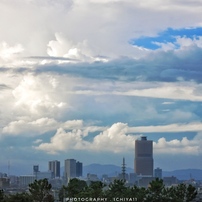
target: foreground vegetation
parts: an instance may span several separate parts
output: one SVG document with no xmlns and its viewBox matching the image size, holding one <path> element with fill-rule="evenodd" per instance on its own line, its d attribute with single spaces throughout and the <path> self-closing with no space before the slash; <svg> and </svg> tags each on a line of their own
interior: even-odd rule
<svg viewBox="0 0 202 202">
<path fill-rule="evenodd" d="M 148 188 L 139 187 L 135 186 L 131 187 L 126 186 L 124 180 L 116 180 L 107 187 L 101 181 L 91 182 L 89 186 L 85 181 L 74 178 L 75 179 L 71 179 L 67 186 L 62 187 L 59 192 L 59 200 L 62 202 L 64 198 L 71 200 L 82 199 L 86 201 L 91 198 L 92 199 L 99 199 L 103 198 L 106 201 L 120 201 L 119 199 L 131 201 L 146 202 L 191 202 L 196 197 L 197 193 L 196 188 L 191 185 L 180 184 L 176 186 L 169 187 L 165 187 L 162 179 L 157 179 L 151 182 Z M 29 192 L 23 193 L 19 193 L 12 195 L 5 195 L 3 191 L 0 191 L 0 202 L 55 202 L 51 192 L 52 188 L 47 179 L 41 180 L 36 180 L 29 185 Z"/>
<path fill-rule="evenodd" d="M 61 202 L 63 198 L 70 198 L 68 199 L 75 198 L 105 198 L 109 201 L 120 201 L 119 199 L 131 201 L 146 202 L 190 202 L 196 197 L 197 193 L 196 188 L 191 185 L 180 184 L 176 186 L 169 187 L 165 187 L 162 180 L 157 178 L 157 179 L 151 182 L 148 188 L 139 187 L 135 186 L 131 187 L 126 186 L 124 180 L 116 180 L 112 183 L 105 190 L 105 185 L 101 182 L 93 182 L 88 186 L 85 181 L 77 179 L 71 179 L 67 187 L 64 186 L 60 191 L 59 196 Z"/>
<path fill-rule="evenodd" d="M 6 195 L 1 189 L 0 194 L 0 202 L 54 202 L 54 198 L 52 195 L 51 191 L 52 187 L 49 183 L 47 179 L 42 179 L 44 180 L 36 180 L 32 183 L 29 186 L 29 191 L 24 193 L 21 193 Z"/>
</svg>

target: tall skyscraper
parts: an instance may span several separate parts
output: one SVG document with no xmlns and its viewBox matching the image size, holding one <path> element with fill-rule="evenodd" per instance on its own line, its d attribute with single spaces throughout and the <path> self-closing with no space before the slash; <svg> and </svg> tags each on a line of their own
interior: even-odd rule
<svg viewBox="0 0 202 202">
<path fill-rule="evenodd" d="M 122 169 L 122 179 L 125 180 L 126 180 L 126 169 L 125 158 L 123 158 Z"/>
<path fill-rule="evenodd" d="M 135 154 L 134 169 L 135 173 L 139 175 L 149 176 L 153 176 L 153 141 L 149 140 L 146 139 L 148 138 L 144 136 L 140 138 L 142 139 L 140 140 L 136 140 L 135 143 Z"/>
<path fill-rule="evenodd" d="M 52 161 L 49 161 L 49 172 L 50 170 L 53 174 L 53 178 L 60 177 L 60 162 L 56 160 Z"/>
<path fill-rule="evenodd" d="M 77 177 L 76 176 L 76 160 L 74 159 L 66 159 L 64 163 L 64 174 L 65 180 L 69 181 L 68 180 L 68 179 L 73 178 Z"/>
<path fill-rule="evenodd" d="M 81 177 L 83 173 L 83 167 L 82 163 L 78 161 L 77 163 L 76 161 L 76 175 L 77 177 Z"/>
</svg>

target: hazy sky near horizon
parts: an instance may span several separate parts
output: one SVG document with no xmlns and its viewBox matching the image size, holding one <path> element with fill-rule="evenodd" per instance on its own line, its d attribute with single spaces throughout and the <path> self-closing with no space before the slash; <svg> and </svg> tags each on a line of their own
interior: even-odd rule
<svg viewBox="0 0 202 202">
<path fill-rule="evenodd" d="M 84 165 L 95 163 L 121 165 L 123 156 L 125 157 L 127 166 L 133 167 L 134 151 L 134 141 L 144 135 L 154 142 L 154 167 L 159 167 L 165 170 L 172 170 L 186 168 L 197 168 L 202 169 L 202 25 L 202 0 L 152 0 L 43 0 L 0 0 L 0 153 L 0 172 L 9 161 L 13 168 L 18 168 L 21 164 L 25 170 L 32 171 L 32 164 L 39 164 L 42 170 L 48 169 L 47 161 L 57 159 L 63 166 L 64 159 L 73 158 L 84 163 Z"/>
</svg>

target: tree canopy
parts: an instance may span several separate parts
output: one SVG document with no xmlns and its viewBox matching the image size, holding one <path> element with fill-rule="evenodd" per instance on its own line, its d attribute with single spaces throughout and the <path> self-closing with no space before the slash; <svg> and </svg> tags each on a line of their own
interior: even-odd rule
<svg viewBox="0 0 202 202">
<path fill-rule="evenodd" d="M 52 187 L 50 183 L 49 183 L 47 179 L 44 179 L 40 180 L 35 180 L 33 183 L 29 184 L 29 190 L 31 197 L 32 198 L 34 202 L 54 202 L 54 199 L 51 193 L 51 189 Z"/>
<path fill-rule="evenodd" d="M 130 198 L 136 201 L 143 202 L 190 202 L 196 197 L 197 193 L 196 188 L 191 185 L 180 184 L 172 187 L 167 187 L 163 184 L 163 180 L 157 178 L 149 184 L 148 188 L 140 187 L 135 185 L 131 187 L 132 186 L 126 186 L 125 180 L 116 180 L 107 186 L 101 182 L 91 182 L 89 186 L 85 181 L 77 179 L 71 179 L 68 185 L 63 187 L 60 192 L 64 194 L 59 196 L 61 201 L 63 197 L 71 198 L 72 197 L 77 198 L 86 197 L 99 198 L 104 197 L 102 198 L 107 198 L 107 201 L 114 201 L 115 198 Z"/>
<path fill-rule="evenodd" d="M 65 198 L 105 198 L 107 202 L 113 201 L 117 198 L 130 198 L 134 201 L 141 202 L 192 202 L 196 198 L 197 192 L 195 187 L 191 185 L 181 184 L 175 186 L 167 187 L 163 184 L 163 180 L 157 178 L 149 184 L 148 188 L 141 187 L 135 186 L 127 186 L 124 180 L 116 180 L 108 186 L 99 181 L 87 183 L 86 181 L 81 180 L 74 178 L 69 181 L 68 185 L 61 188 L 59 192 L 59 199 L 61 202 Z M 52 188 L 47 179 L 41 180 L 36 180 L 29 185 L 29 192 L 12 194 L 13 195 L 6 195 L 3 190 L 0 190 L 0 202 L 54 202 L 54 198 L 51 192 L 51 188 Z"/>
</svg>

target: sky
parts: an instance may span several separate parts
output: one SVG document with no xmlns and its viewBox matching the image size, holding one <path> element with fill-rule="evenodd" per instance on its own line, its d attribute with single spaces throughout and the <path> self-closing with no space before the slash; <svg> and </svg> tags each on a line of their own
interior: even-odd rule
<svg viewBox="0 0 202 202">
<path fill-rule="evenodd" d="M 166 171 L 191 168 L 202 169 L 202 37 L 202 0 L 140 0 L 15 0 L 0 0 L 0 154 L 0 172 L 9 172 L 9 174 L 27 174 L 32 172 L 32 166 L 36 164 L 40 166 L 40 171 L 47 171 L 49 160 L 60 160 L 63 167 L 65 159 L 73 158 L 87 165 L 94 163 L 121 165 L 124 156 L 127 167 L 134 168 L 134 150 L 135 140 L 143 136 L 153 141 L 154 168 L 159 167 Z"/>
</svg>

